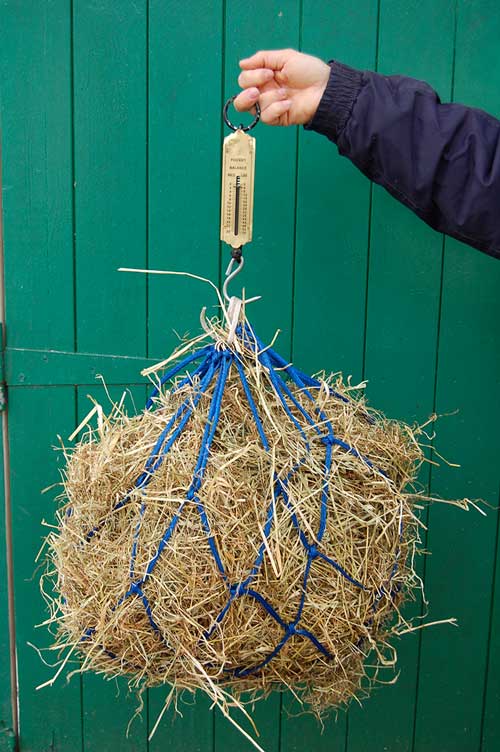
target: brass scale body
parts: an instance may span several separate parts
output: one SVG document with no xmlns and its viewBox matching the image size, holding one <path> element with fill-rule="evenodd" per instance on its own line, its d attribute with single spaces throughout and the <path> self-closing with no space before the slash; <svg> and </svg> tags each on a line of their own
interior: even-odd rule
<svg viewBox="0 0 500 752">
<path fill-rule="evenodd" d="M 235 97 L 231 97 L 225 104 L 223 113 L 224 121 L 233 132 L 225 138 L 223 144 L 222 168 L 221 207 L 220 238 L 231 247 L 232 262 L 241 263 L 243 246 L 251 241 L 253 226 L 254 183 L 255 167 L 255 139 L 247 133 L 258 123 L 260 116 L 260 109 L 257 104 L 255 118 L 250 125 L 237 127 L 230 122 L 227 116 L 228 107 L 233 101 Z M 230 273 L 233 264 L 229 268 Z"/>
</svg>

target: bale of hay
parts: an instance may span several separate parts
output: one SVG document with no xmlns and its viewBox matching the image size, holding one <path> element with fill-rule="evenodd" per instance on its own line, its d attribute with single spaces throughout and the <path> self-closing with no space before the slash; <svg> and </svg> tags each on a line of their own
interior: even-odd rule
<svg viewBox="0 0 500 752">
<path fill-rule="evenodd" d="M 98 429 L 90 429 L 72 451 L 67 450 L 63 481 L 63 501 L 57 513 L 57 529 L 48 537 L 54 593 L 48 597 L 57 626 L 57 646 L 78 651 L 82 668 L 111 676 L 125 674 L 137 687 L 170 684 L 177 690 L 201 688 L 223 706 L 249 689 L 255 697 L 266 696 L 272 688 L 290 688 L 315 712 L 342 705 L 368 688 L 367 654 L 372 665 L 393 661 L 391 638 L 401 625 L 400 606 L 419 584 L 412 563 L 418 532 L 411 489 L 424 455 L 410 426 L 387 419 L 366 406 L 364 398 L 338 377 L 310 378 L 283 360 L 273 349 L 264 346 L 245 322 L 230 345 L 220 327 L 217 342 L 192 352 L 163 378 L 143 412 L 130 418 L 118 405 Z"/>
</svg>

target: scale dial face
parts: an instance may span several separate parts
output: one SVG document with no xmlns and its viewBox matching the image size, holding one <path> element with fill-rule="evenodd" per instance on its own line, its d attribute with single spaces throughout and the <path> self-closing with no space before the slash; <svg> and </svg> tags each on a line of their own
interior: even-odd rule
<svg viewBox="0 0 500 752">
<path fill-rule="evenodd" d="M 241 130 L 237 130 L 224 139 L 223 147 L 221 217 L 221 240 L 227 243 L 234 248 L 239 248 L 252 240 L 255 157 L 255 139 Z"/>
</svg>

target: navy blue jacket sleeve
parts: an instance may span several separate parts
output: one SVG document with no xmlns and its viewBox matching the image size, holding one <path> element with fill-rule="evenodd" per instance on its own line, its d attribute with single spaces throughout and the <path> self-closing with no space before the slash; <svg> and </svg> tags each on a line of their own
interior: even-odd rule
<svg viewBox="0 0 500 752">
<path fill-rule="evenodd" d="M 337 144 L 339 153 L 349 158 L 368 178 L 381 185 L 432 227 L 500 259 L 500 121 L 482 111 L 457 104 L 442 104 L 434 90 L 424 82 L 401 76 L 385 76 L 371 72 L 362 72 L 332 60 L 330 78 L 315 116 L 305 127 L 323 134 Z"/>
</svg>

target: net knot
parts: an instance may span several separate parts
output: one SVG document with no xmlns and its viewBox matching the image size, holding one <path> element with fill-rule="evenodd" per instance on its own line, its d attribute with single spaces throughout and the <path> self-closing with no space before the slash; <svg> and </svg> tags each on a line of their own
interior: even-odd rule
<svg viewBox="0 0 500 752">
<path fill-rule="evenodd" d="M 232 598 L 236 598 L 246 593 L 246 587 L 242 584 L 244 583 L 238 583 L 234 584 L 229 585 L 229 591 Z"/>
<path fill-rule="evenodd" d="M 321 438 L 321 442 L 325 444 L 326 445 L 333 445 L 337 443 L 335 436 L 329 433 L 327 434 Z"/>
<path fill-rule="evenodd" d="M 132 582 L 130 586 L 128 591 L 128 595 L 136 595 L 141 596 L 143 595 L 142 591 L 142 587 L 140 582 Z"/>
</svg>

